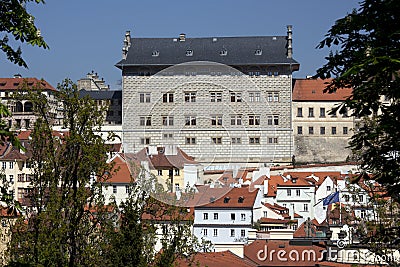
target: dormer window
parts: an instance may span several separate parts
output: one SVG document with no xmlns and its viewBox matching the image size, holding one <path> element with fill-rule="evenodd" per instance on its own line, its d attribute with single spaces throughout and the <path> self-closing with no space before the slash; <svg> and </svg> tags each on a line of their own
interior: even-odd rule
<svg viewBox="0 0 400 267">
<path fill-rule="evenodd" d="M 220 51 L 220 56 L 226 56 L 228 52 L 226 49 L 224 49 Z"/>
<path fill-rule="evenodd" d="M 224 203 L 229 203 L 230 197 L 225 197 L 224 199 Z"/>
<path fill-rule="evenodd" d="M 193 50 L 186 50 L 186 56 L 193 56 Z"/>
<path fill-rule="evenodd" d="M 158 57 L 159 55 L 159 51 L 158 50 L 154 50 L 152 53 L 153 58 L 154 57 Z"/>
<path fill-rule="evenodd" d="M 244 199 L 244 197 L 240 196 L 238 199 L 238 203 L 243 203 Z"/>
<path fill-rule="evenodd" d="M 255 51 L 255 55 L 259 56 L 262 55 L 262 49 L 256 49 Z"/>
</svg>

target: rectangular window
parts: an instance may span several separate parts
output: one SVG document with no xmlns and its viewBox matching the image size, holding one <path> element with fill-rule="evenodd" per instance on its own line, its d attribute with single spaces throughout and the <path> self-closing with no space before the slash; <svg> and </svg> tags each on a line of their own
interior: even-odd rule
<svg viewBox="0 0 400 267">
<path fill-rule="evenodd" d="M 18 174 L 17 178 L 18 176 L 18 182 L 24 182 L 24 176 L 26 175 L 22 174 Z"/>
<path fill-rule="evenodd" d="M 151 126 L 151 117 L 146 117 L 142 116 L 141 118 L 140 116 L 140 126 Z"/>
<path fill-rule="evenodd" d="M 185 92 L 185 102 L 196 102 L 196 92 Z"/>
<path fill-rule="evenodd" d="M 303 131 L 302 126 L 298 126 L 297 129 L 297 134 L 301 135 L 302 133 L 303 135 Z"/>
<path fill-rule="evenodd" d="M 9 169 L 13 169 L 14 167 L 14 162 L 9 162 Z"/>
<path fill-rule="evenodd" d="M 274 115 L 273 118 L 273 125 L 279 125 L 279 116 L 278 115 Z"/>
<path fill-rule="evenodd" d="M 218 220 L 218 213 L 215 213 L 213 214 L 214 220 Z"/>
<path fill-rule="evenodd" d="M 260 144 L 260 137 L 250 137 L 249 140 L 249 144 Z"/>
<path fill-rule="evenodd" d="M 2 168 L 3 170 L 6 169 L 7 162 L 2 162 Z"/>
<path fill-rule="evenodd" d="M 263 217 L 268 217 L 268 212 L 267 211 L 263 211 Z"/>
<path fill-rule="evenodd" d="M 241 138 L 239 137 L 232 137 L 231 139 L 231 143 L 234 144 L 241 144 Z"/>
<path fill-rule="evenodd" d="M 348 134 L 348 127 L 343 127 L 343 134 L 346 135 Z"/>
<path fill-rule="evenodd" d="M 174 117 L 172 116 L 163 116 L 162 119 L 162 125 L 165 126 L 173 126 L 174 124 Z"/>
<path fill-rule="evenodd" d="M 249 115 L 249 125 L 260 125 L 260 115 Z"/>
<path fill-rule="evenodd" d="M 13 175 L 9 175 L 9 180 L 12 185 L 14 183 L 14 179 Z"/>
<path fill-rule="evenodd" d="M 164 139 L 173 139 L 173 135 L 171 132 L 170 134 L 164 133 L 163 136 Z"/>
<path fill-rule="evenodd" d="M 279 102 L 279 92 L 274 92 L 274 97 L 273 101 L 275 102 Z"/>
<path fill-rule="evenodd" d="M 180 170 L 179 169 L 175 169 L 175 176 L 179 176 L 180 174 Z"/>
<path fill-rule="evenodd" d="M 117 186 L 115 185 L 113 185 L 113 193 L 116 194 L 117 192 Z"/>
<path fill-rule="evenodd" d="M 141 138 L 140 141 L 142 145 L 149 145 L 150 143 L 150 138 Z"/>
<path fill-rule="evenodd" d="M 271 92 L 267 93 L 267 100 L 268 102 L 272 102 L 273 100 L 273 94 L 274 93 Z"/>
<path fill-rule="evenodd" d="M 216 237 L 218 236 L 218 229 L 213 229 L 213 236 Z"/>
<path fill-rule="evenodd" d="M 314 129 L 311 125 L 309 128 L 309 134 L 312 135 L 314 134 Z"/>
<path fill-rule="evenodd" d="M 211 92 L 210 94 L 211 98 L 211 102 L 222 102 L 222 92 Z"/>
<path fill-rule="evenodd" d="M 158 170 L 158 175 L 161 176 L 163 175 L 163 170 Z"/>
<path fill-rule="evenodd" d="M 203 213 L 203 220 L 208 220 L 208 213 Z"/>
<path fill-rule="evenodd" d="M 301 106 L 300 108 L 299 106 L 297 109 L 297 117 L 303 117 L 302 110 Z"/>
<path fill-rule="evenodd" d="M 308 117 L 314 117 L 314 108 L 309 108 L 309 112 Z"/>
<path fill-rule="evenodd" d="M 291 189 L 287 189 L 287 196 L 291 196 Z"/>
<path fill-rule="evenodd" d="M 172 93 L 164 93 L 163 96 L 163 101 L 164 103 L 168 103 L 168 102 L 172 103 L 174 99 L 174 94 Z"/>
<path fill-rule="evenodd" d="M 233 237 L 235 236 L 235 229 L 231 229 L 230 232 L 230 236 Z"/>
<path fill-rule="evenodd" d="M 126 193 L 127 194 L 131 193 L 131 190 L 129 185 L 126 185 L 125 187 L 126 191 L 125 189 Z"/>
<path fill-rule="evenodd" d="M 320 110 L 320 117 L 323 118 L 325 117 L 325 108 L 321 107 Z"/>
<path fill-rule="evenodd" d="M 364 200 L 363 197 L 363 196 L 364 195 L 359 195 L 359 200 L 361 204 Z"/>
<path fill-rule="evenodd" d="M 208 234 L 208 229 L 203 229 L 203 236 L 207 236 Z"/>
<path fill-rule="evenodd" d="M 331 191 L 331 186 L 327 186 L 327 191 Z"/>
<path fill-rule="evenodd" d="M 235 213 L 231 213 L 231 220 L 235 220 Z"/>
<path fill-rule="evenodd" d="M 222 137 L 213 137 L 211 138 L 212 142 L 212 143 L 220 145 L 221 143 L 222 145 Z"/>
<path fill-rule="evenodd" d="M 211 125 L 222 125 L 222 115 L 212 115 L 211 118 Z"/>
<path fill-rule="evenodd" d="M 249 102 L 260 102 L 260 92 L 249 92 Z"/>
<path fill-rule="evenodd" d="M 235 92 L 231 92 L 230 95 L 230 101 L 233 102 L 242 102 L 242 93 Z"/>
<path fill-rule="evenodd" d="M 244 229 L 242 229 L 241 232 L 241 237 L 245 237 L 245 233 L 246 233 Z"/>
<path fill-rule="evenodd" d="M 321 135 L 325 135 L 325 127 L 320 127 L 320 133 Z"/>
<path fill-rule="evenodd" d="M 267 125 L 273 125 L 273 116 L 267 116 Z"/>
<path fill-rule="evenodd" d="M 296 196 L 300 196 L 300 189 L 296 189 Z"/>
<path fill-rule="evenodd" d="M 151 93 L 139 93 L 139 97 L 140 103 L 150 103 L 151 99 Z"/>
<path fill-rule="evenodd" d="M 308 209 L 308 204 L 304 204 L 303 207 L 304 211 L 306 211 L 307 213 Z"/>
<path fill-rule="evenodd" d="M 196 125 L 196 116 L 185 116 L 185 125 L 190 126 Z"/>
<path fill-rule="evenodd" d="M 332 135 L 336 135 L 337 131 L 336 127 L 332 127 L 331 131 Z"/>
<path fill-rule="evenodd" d="M 246 214 L 242 213 L 241 216 L 241 221 L 245 221 L 246 219 Z"/>
<path fill-rule="evenodd" d="M 242 125 L 242 115 L 231 115 L 231 125 Z"/>
<path fill-rule="evenodd" d="M 194 137 L 186 137 L 186 142 L 185 143 L 189 145 L 193 145 L 196 144 L 196 138 Z"/>
</svg>

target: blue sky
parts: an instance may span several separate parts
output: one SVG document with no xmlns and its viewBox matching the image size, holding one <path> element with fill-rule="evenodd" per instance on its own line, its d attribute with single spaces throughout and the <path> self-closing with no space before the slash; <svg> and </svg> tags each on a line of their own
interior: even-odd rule
<svg viewBox="0 0 400 267">
<path fill-rule="evenodd" d="M 359 0 L 274 0 L 200 0 L 196 1 L 186 0 L 155 0 L 151 1 L 119 0 L 108 1 L 100 0 L 73 0 L 65 1 L 47 0 L 45 5 L 28 4 L 28 10 L 35 16 L 37 24 L 50 48 L 49 50 L 22 45 L 23 55 L 30 69 L 14 66 L 6 60 L 4 54 L 0 54 L 0 77 L 11 77 L 18 72 L 25 77 L 43 78 L 55 86 L 67 77 L 75 81 L 83 77 L 93 70 L 103 77 L 112 89 L 119 89 L 118 82 L 121 78 L 121 71 L 114 66 L 121 58 L 122 41 L 126 30 L 130 30 L 132 37 L 178 37 L 179 33 L 186 33 L 187 37 L 242 36 L 286 35 L 286 25 L 293 25 L 293 56 L 300 64 L 300 71 L 294 73 L 294 77 L 303 77 L 314 74 L 316 69 L 324 64 L 328 50 L 314 49 L 335 21 L 359 6 Z"/>
</svg>

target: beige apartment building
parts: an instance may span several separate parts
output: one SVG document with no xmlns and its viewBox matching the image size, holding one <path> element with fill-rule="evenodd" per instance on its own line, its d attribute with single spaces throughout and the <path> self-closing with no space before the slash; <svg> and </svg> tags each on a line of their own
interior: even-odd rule
<svg viewBox="0 0 400 267">
<path fill-rule="evenodd" d="M 292 73 L 299 69 L 299 63 L 292 58 L 292 28 L 288 26 L 287 36 L 220 37 L 188 38 L 183 34 L 176 38 L 131 38 L 129 31 L 125 36 L 122 60 L 115 65 L 122 70 L 123 128 L 123 137 L 124 151 L 135 153 L 146 147 L 157 146 L 176 145 L 194 158 L 199 163 L 210 162 L 215 164 L 236 163 L 265 163 L 290 162 L 293 152 L 293 143 L 291 119 L 291 107 Z"/>
<path fill-rule="evenodd" d="M 340 114 L 337 112 L 334 114 L 330 114 L 331 109 L 341 103 L 351 94 L 352 90 L 348 88 L 338 90 L 334 93 L 322 93 L 327 81 L 319 79 L 294 79 L 293 84 L 292 118 L 293 122 L 294 138 L 294 153 L 297 162 L 338 162 L 345 161 L 351 157 L 351 151 L 347 148 L 349 139 L 352 136 L 355 125 L 354 117 L 349 114 Z"/>
</svg>

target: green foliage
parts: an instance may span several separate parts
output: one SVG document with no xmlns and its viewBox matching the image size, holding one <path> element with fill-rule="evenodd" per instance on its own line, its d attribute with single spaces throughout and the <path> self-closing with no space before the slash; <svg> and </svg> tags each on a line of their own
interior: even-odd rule
<svg viewBox="0 0 400 267">
<path fill-rule="evenodd" d="M 26 11 L 26 4 L 33 2 L 39 4 L 45 2 L 42 0 L 2 0 L 0 6 L 0 32 L 5 32 L 11 34 L 17 42 L 27 43 L 33 46 L 41 47 L 46 49 L 48 46 L 42 37 L 38 34 L 38 30 L 34 23 L 34 17 Z M 6 33 L 1 40 L 0 38 L 0 45 L 1 49 L 6 55 L 9 61 L 20 66 L 27 67 L 26 63 L 21 56 L 22 52 L 20 46 L 16 49 L 9 44 L 9 38 Z"/>
<path fill-rule="evenodd" d="M 399 77 L 400 61 L 400 2 L 396 0 L 365 0 L 360 3 L 360 8 L 336 21 L 317 48 L 331 48 L 330 54 L 326 57 L 327 63 L 317 71 L 316 77 L 323 78 L 333 78 L 325 90 L 331 93 L 342 88 L 353 88 L 352 95 L 342 104 L 334 108 L 334 112 L 338 111 L 343 114 L 349 109 L 358 122 L 358 126 L 349 144 L 360 165 L 362 174 L 352 182 L 359 182 L 363 177 L 364 181 L 372 178 L 377 181 L 383 186 L 380 194 L 376 195 L 372 187 L 370 204 L 374 209 L 374 215 L 367 220 L 362 219 L 357 230 L 362 242 L 368 243 L 368 247 L 376 253 L 381 254 L 387 253 L 386 249 L 399 248 L 400 234 L 400 226 L 398 222 L 400 195 L 400 143 L 397 138 L 400 134 L 400 81 Z M 390 197 L 390 204 L 385 201 L 386 197 Z"/>
<path fill-rule="evenodd" d="M 374 179 L 385 185 L 389 195 L 399 202 L 400 198 L 400 143 L 398 139 L 400 132 L 400 81 L 399 77 L 400 63 L 400 15 L 398 11 L 400 7 L 400 2 L 395 0 L 366 0 L 361 2 L 361 7 L 345 17 L 336 21 L 335 25 L 331 28 L 323 41 L 319 44 L 319 48 L 330 47 L 332 51 L 327 58 L 327 63 L 317 71 L 316 77 L 325 78 L 334 77 L 333 81 L 327 85 L 326 91 L 333 92 L 342 88 L 353 88 L 353 93 L 344 103 L 335 109 L 343 114 L 347 108 L 352 111 L 352 115 L 361 119 L 359 126 L 351 140 L 350 145 L 358 159 L 363 170 L 374 174 Z"/>
<path fill-rule="evenodd" d="M 79 98 L 77 87 L 68 79 L 58 86 L 58 99 L 63 102 L 65 124 L 68 128 L 68 132 L 60 136 L 53 134 L 50 116 L 48 112 L 49 108 L 46 97 L 38 91 L 30 96 L 35 108 L 38 117 L 31 135 L 33 178 L 31 182 L 32 190 L 29 197 L 31 206 L 25 215 L 16 223 L 10 249 L 10 254 L 13 264 L 30 264 L 34 266 L 99 266 L 101 262 L 101 247 L 97 241 L 101 238 L 101 233 L 98 228 L 108 223 L 101 190 L 96 184 L 92 184 L 91 178 L 95 175 L 102 176 L 109 171 L 110 165 L 106 164 L 107 147 L 104 140 L 93 132 L 102 125 L 102 111 L 97 109 L 92 100 Z"/>
</svg>

